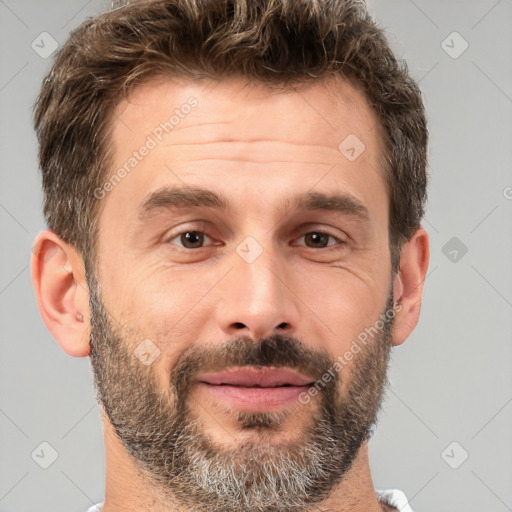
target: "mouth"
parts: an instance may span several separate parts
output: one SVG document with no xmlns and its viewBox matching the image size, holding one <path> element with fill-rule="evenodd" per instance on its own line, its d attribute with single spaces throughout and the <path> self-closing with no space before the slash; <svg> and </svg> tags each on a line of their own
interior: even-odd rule
<svg viewBox="0 0 512 512">
<path fill-rule="evenodd" d="M 299 395 L 314 384 L 314 379 L 309 376 L 304 375 L 287 368 L 257 367 L 236 367 L 220 372 L 200 375 L 197 379 L 199 386 L 212 397 L 235 409 L 245 411 L 268 411 L 277 410 L 297 402 Z"/>
</svg>

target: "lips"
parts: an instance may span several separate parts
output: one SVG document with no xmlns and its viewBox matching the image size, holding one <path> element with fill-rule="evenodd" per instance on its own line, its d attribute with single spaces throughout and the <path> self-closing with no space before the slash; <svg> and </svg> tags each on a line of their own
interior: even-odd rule
<svg viewBox="0 0 512 512">
<path fill-rule="evenodd" d="M 247 367 L 241 368 L 232 368 L 221 372 L 215 373 L 204 374 L 198 377 L 197 381 L 212 385 L 220 386 L 224 385 L 251 388 L 272 388 L 281 387 L 304 386 L 313 385 L 314 379 L 287 368 L 273 368 L 267 367 L 261 368 Z"/>
<path fill-rule="evenodd" d="M 230 409 L 234 409 L 239 411 L 254 412 L 275 411 L 296 405 L 300 394 L 306 392 L 310 386 L 314 383 L 314 379 L 287 368 L 257 367 L 233 367 L 221 372 L 202 374 L 197 379 L 198 388 L 201 392 L 206 393 L 208 405 L 212 403 L 222 403 Z"/>
</svg>

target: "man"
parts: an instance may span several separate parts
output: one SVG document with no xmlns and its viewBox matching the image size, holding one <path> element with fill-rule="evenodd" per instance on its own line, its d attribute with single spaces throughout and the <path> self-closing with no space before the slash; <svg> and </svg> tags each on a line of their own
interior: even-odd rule
<svg viewBox="0 0 512 512">
<path fill-rule="evenodd" d="M 35 110 L 48 228 L 35 239 L 32 276 L 42 318 L 64 351 L 75 357 L 90 356 L 103 421 L 106 451 L 106 495 L 103 503 L 89 509 L 107 512 L 147 511 L 216 512 L 411 511 L 400 490 L 374 491 L 368 459 L 368 441 L 384 395 L 390 349 L 403 343 L 417 323 L 429 255 L 427 234 L 420 225 L 425 200 L 427 130 L 420 92 L 359 0 L 276 0 L 138 0 L 86 21 L 70 36 L 43 85 Z"/>
</svg>

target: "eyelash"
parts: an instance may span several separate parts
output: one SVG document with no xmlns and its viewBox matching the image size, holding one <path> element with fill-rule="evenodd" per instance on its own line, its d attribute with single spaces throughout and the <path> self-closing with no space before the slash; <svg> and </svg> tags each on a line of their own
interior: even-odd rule
<svg viewBox="0 0 512 512">
<path fill-rule="evenodd" d="M 178 244 L 172 244 L 172 241 L 178 238 L 179 239 L 183 234 L 190 233 L 202 234 L 207 236 L 208 238 L 213 239 L 213 237 L 206 232 L 198 230 L 189 229 L 180 232 L 175 235 L 171 238 L 168 239 L 164 242 L 174 245 Z M 338 245 L 345 245 L 346 242 L 331 234 L 325 231 L 317 230 L 312 230 L 314 231 L 309 231 L 300 236 L 299 239 L 304 237 L 309 234 L 315 234 L 326 235 L 330 238 L 334 239 Z M 188 248 L 178 245 L 182 249 L 192 251 L 196 251 L 205 248 L 209 246 L 202 246 L 198 248 Z M 332 244 L 325 247 L 318 248 L 321 249 L 327 249 L 337 244 Z M 315 249 L 315 248 L 304 246 L 310 249 Z M 218 244 L 210 244 L 213 245 L 220 245 Z"/>
</svg>

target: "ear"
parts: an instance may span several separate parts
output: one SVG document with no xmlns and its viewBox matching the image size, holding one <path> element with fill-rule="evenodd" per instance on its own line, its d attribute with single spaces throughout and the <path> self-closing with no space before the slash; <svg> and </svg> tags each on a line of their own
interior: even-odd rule
<svg viewBox="0 0 512 512">
<path fill-rule="evenodd" d="M 74 357 L 83 357 L 88 356 L 90 350 L 89 341 L 89 292 L 85 277 L 85 270 L 82 258 L 76 249 L 63 241 L 51 230 L 43 230 L 35 239 L 32 252 L 31 263 L 31 274 L 37 302 L 42 319 L 55 339 L 66 353 Z"/>
<path fill-rule="evenodd" d="M 411 239 L 402 246 L 400 258 L 400 270 L 394 280 L 394 298 L 395 304 L 399 304 L 393 325 L 392 344 L 397 346 L 403 343 L 411 333 L 417 324 L 420 315 L 422 292 L 429 261 L 429 240 L 427 232 L 421 226 L 414 234 Z"/>
</svg>

